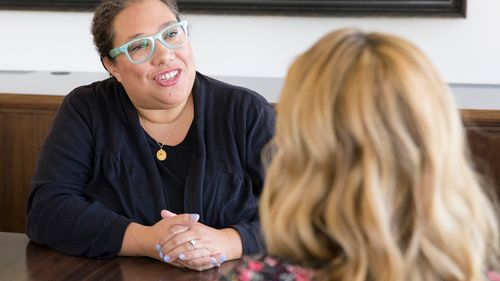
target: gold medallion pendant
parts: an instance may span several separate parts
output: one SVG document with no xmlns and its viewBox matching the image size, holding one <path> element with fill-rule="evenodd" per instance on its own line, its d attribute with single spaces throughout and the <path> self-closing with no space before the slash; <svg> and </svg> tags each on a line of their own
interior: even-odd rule
<svg viewBox="0 0 500 281">
<path fill-rule="evenodd" d="M 156 153 L 156 157 L 159 161 L 163 161 L 166 160 L 167 156 L 167 153 L 164 149 L 163 151 L 163 147 L 168 141 L 174 132 L 177 124 L 177 122 L 181 117 L 187 106 L 190 98 L 191 98 L 191 95 L 188 99 L 188 100 L 184 106 L 181 111 L 177 116 L 173 122 L 173 127 L 171 130 L 164 143 L 159 143 L 161 142 L 156 141 L 159 147 L 159 149 Z M 140 118 L 141 118 L 140 114 L 139 117 Z"/>
<path fill-rule="evenodd" d="M 161 161 L 163 161 L 167 158 L 167 154 L 166 151 L 161 148 L 157 151 L 156 155 L 157 159 Z"/>
</svg>

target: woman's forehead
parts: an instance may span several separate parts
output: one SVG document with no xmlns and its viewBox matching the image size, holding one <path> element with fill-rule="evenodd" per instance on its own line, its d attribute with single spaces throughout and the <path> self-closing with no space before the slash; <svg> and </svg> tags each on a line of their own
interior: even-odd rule
<svg viewBox="0 0 500 281">
<path fill-rule="evenodd" d="M 176 17 L 166 4 L 157 0 L 146 0 L 144 1 L 134 2 L 119 13 L 113 21 L 113 28 L 116 40 L 121 41 L 141 35 L 149 35 L 154 34 L 163 27 L 167 26 L 169 22 L 176 22 Z"/>
</svg>

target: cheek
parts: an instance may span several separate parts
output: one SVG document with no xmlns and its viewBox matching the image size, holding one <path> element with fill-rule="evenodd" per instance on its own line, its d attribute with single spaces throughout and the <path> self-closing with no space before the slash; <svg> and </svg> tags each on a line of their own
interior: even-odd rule
<svg viewBox="0 0 500 281">
<path fill-rule="evenodd" d="M 120 71 L 120 79 L 117 78 L 119 82 L 123 85 L 127 92 L 135 92 L 137 88 L 138 89 L 144 89 L 144 85 L 146 84 L 148 80 L 147 81 L 146 71 L 140 68 L 134 67 L 130 67 L 126 68 L 122 68 Z"/>
<path fill-rule="evenodd" d="M 134 81 L 145 80 L 147 75 L 147 66 L 146 68 L 147 63 L 143 63 L 145 64 L 141 64 L 137 65 L 131 64 L 127 67 L 123 69 L 121 74 L 123 78 L 131 81 Z"/>
<path fill-rule="evenodd" d="M 178 58 L 179 58 L 185 63 L 186 67 L 195 69 L 195 65 L 194 56 L 190 45 L 186 45 L 184 48 L 180 49 L 178 53 L 177 54 Z"/>
</svg>

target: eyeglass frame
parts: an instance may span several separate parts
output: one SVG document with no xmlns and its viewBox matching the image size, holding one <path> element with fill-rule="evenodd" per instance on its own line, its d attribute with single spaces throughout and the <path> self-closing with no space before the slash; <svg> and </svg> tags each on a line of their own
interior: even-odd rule
<svg viewBox="0 0 500 281">
<path fill-rule="evenodd" d="M 156 40 L 160 41 L 163 46 L 169 49 L 176 49 L 182 47 L 188 40 L 188 22 L 185 20 L 171 24 L 164 28 L 155 35 L 140 37 L 131 40 L 118 47 L 111 49 L 108 54 L 113 59 L 122 53 L 124 53 L 127 57 L 130 62 L 136 64 L 140 64 L 150 60 L 155 52 L 156 46 Z M 145 39 L 152 41 L 152 48 L 149 55 L 145 59 L 140 61 L 136 61 L 132 59 L 128 51 L 128 47 L 133 43 L 139 40 L 147 40 Z M 174 47 L 167 44 L 162 37 L 162 34 L 167 30 L 175 26 L 181 26 L 185 33 L 186 38 L 184 42 L 178 46 Z"/>
</svg>

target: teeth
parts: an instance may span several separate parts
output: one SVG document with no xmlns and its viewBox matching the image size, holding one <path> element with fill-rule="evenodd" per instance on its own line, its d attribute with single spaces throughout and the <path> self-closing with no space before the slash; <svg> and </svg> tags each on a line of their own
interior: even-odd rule
<svg viewBox="0 0 500 281">
<path fill-rule="evenodd" d="M 178 75 L 178 71 L 176 70 L 168 73 L 166 73 L 164 74 L 159 76 L 158 79 L 159 80 L 166 80 L 171 79 L 177 76 Z"/>
</svg>

